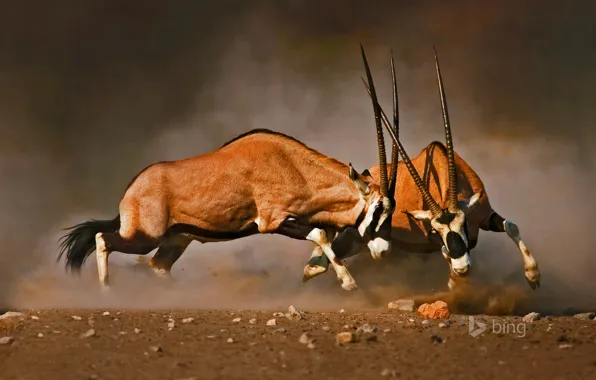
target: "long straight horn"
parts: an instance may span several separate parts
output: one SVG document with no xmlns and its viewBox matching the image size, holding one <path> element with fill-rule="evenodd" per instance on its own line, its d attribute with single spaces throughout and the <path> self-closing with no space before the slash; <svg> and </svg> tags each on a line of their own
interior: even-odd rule
<svg viewBox="0 0 596 380">
<path fill-rule="evenodd" d="M 399 123 L 398 102 L 398 98 L 397 87 L 394 62 L 393 53 L 391 50 L 391 68 L 393 87 L 393 127 L 396 138 L 399 140 Z M 390 195 L 394 197 L 395 188 L 396 184 L 397 177 L 398 161 L 398 150 L 395 141 L 392 145 L 392 152 L 391 169 L 389 177 L 389 191 Z"/>
<path fill-rule="evenodd" d="M 411 162 L 411 161 L 399 139 L 397 137 L 388 119 L 380 105 L 379 108 L 382 118 L 382 120 L 393 141 L 397 146 L 399 153 L 402 157 L 403 161 L 411 175 L 415 183 L 422 195 L 430 210 L 434 216 L 440 215 L 442 211 L 441 207 L 437 204 L 424 184 L 418 173 Z M 363 77 L 362 80 L 366 88 L 369 95 L 372 99 L 372 94 L 370 89 Z"/>
<path fill-rule="evenodd" d="M 381 194 L 386 197 L 389 197 L 389 192 L 387 178 L 387 167 L 385 147 L 383 131 L 380 118 L 380 106 L 379 106 L 376 94 L 372 77 L 362 44 L 360 44 L 361 52 L 370 89 L 371 98 L 373 105 L 377 134 L 379 157 Z"/>
<path fill-rule="evenodd" d="M 457 179 L 454 158 L 454 151 L 451 130 L 446 99 L 444 89 L 437 53 L 433 44 L 434 56 L 439 90 L 442 110 L 445 132 L 448 161 L 449 187 L 448 190 L 448 207 L 449 211 L 455 211 L 457 208 Z"/>
</svg>

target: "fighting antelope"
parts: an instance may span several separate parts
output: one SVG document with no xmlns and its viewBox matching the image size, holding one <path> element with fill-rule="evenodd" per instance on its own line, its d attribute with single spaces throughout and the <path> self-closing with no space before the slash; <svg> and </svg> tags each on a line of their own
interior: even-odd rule
<svg viewBox="0 0 596 380">
<path fill-rule="evenodd" d="M 65 253 L 67 269 L 79 271 L 87 257 L 95 250 L 100 283 L 108 290 L 108 256 L 114 251 L 130 254 L 144 255 L 159 248 L 148 264 L 157 274 L 168 275 L 171 267 L 193 240 L 203 243 L 236 239 L 259 233 L 281 234 L 292 238 L 313 241 L 330 261 L 344 289 L 351 290 L 357 288 L 353 278 L 332 250 L 331 242 L 336 232 L 346 227 L 359 228 L 373 255 L 381 256 L 390 249 L 391 219 L 395 201 L 389 197 L 389 190 L 385 170 L 380 170 L 380 184 L 369 182 L 352 167 L 315 151 L 292 137 L 268 130 L 253 130 L 235 138 L 215 151 L 183 160 L 153 164 L 137 175 L 130 183 L 119 206 L 119 213 L 113 220 L 92 220 L 67 228 L 71 231 L 62 237 L 58 261 Z M 380 163 L 386 166 L 382 126 L 377 119 Z"/>
<path fill-rule="evenodd" d="M 398 173 L 395 193 L 399 194 L 396 204 L 396 210 L 402 210 L 393 214 L 392 223 L 392 241 L 394 246 L 403 251 L 415 253 L 430 253 L 440 250 L 449 265 L 450 271 L 448 286 L 453 289 L 458 278 L 466 276 L 471 266 L 470 252 L 477 244 L 479 229 L 496 232 L 505 232 L 514 241 L 521 253 L 524 264 L 526 278 L 531 288 L 535 289 L 540 286 L 540 272 L 536 261 L 522 240 L 519 229 L 515 223 L 499 215 L 492 207 L 482 181 L 474 170 L 454 151 L 448 110 L 438 58 L 435 50 L 435 65 L 443 118 L 446 143 L 434 142 L 428 145 L 418 156 L 411 160 L 405 151 L 398 137 L 396 119 L 397 112 L 394 106 L 394 127 L 392 128 L 386 115 L 381 109 L 382 120 L 403 160 L 398 163 Z M 316 265 L 317 271 L 305 270 L 305 274 L 311 272 L 322 273 L 328 269 L 327 259 L 319 255 L 311 259 L 307 267 Z M 344 237 L 341 248 L 332 245 L 341 260 L 358 252 L 346 246 Z M 364 83 L 371 98 L 376 102 L 376 94 L 369 75 L 369 84 Z M 367 180 L 375 182 L 379 177 L 379 165 L 368 170 L 372 178 Z M 392 61 L 393 90 L 394 102 L 397 97 L 396 80 Z M 404 165 L 410 175 L 403 174 Z M 304 281 L 313 277 L 305 275 Z M 417 173 L 422 171 L 424 180 Z M 396 169 L 391 167 L 392 172 Z"/>
</svg>

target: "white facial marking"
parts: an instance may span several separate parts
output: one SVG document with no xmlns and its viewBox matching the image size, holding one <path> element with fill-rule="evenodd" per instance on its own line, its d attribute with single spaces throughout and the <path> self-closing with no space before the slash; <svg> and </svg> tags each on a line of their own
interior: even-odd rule
<svg viewBox="0 0 596 380">
<path fill-rule="evenodd" d="M 455 270 L 465 269 L 466 268 L 471 267 L 471 265 L 468 252 L 467 254 L 466 252 L 462 257 L 455 259 L 452 258 L 451 261 L 452 268 Z"/>
<path fill-rule="evenodd" d="M 374 212 L 378 204 L 380 199 L 378 198 L 377 198 L 370 204 L 365 217 L 361 224 L 358 226 L 358 230 L 361 236 L 364 236 L 364 234 L 367 228 L 368 228 L 372 221 Z"/>
<path fill-rule="evenodd" d="M 373 258 L 373 259 L 377 260 L 381 259 L 384 253 L 389 252 L 391 245 L 388 241 L 378 237 L 367 243 L 369 249 Z"/>
</svg>

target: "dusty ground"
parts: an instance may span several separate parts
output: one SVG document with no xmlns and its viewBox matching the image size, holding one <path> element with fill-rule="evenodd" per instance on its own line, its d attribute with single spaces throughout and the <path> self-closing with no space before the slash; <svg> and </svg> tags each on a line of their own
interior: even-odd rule
<svg viewBox="0 0 596 380">
<path fill-rule="evenodd" d="M 476 317 L 487 324 L 487 331 L 476 339 L 469 335 L 468 316 L 450 316 L 448 328 L 439 328 L 439 321 L 432 320 L 426 325 L 416 314 L 383 310 L 305 313 L 305 320 L 293 321 L 285 317 L 276 317 L 277 326 L 267 326 L 266 321 L 273 318 L 273 311 L 148 311 L 110 310 L 107 316 L 103 310 L 28 310 L 23 317 L 0 321 L 0 336 L 13 336 L 15 341 L 9 345 L 0 345 L 0 379 L 259 379 L 264 378 L 287 379 L 339 379 L 393 378 L 416 379 L 428 378 L 445 379 L 596 379 L 596 321 L 585 321 L 570 317 L 560 317 L 524 324 L 520 317 Z M 365 337 L 359 342 L 336 347 L 335 334 L 366 324 L 377 326 L 376 341 L 367 341 Z M 316 339 L 314 348 L 309 348 L 298 341 L 303 332 L 308 332 Z M 80 336 L 92 327 L 98 336 L 84 338 Z M 493 319 L 496 326 L 508 323 L 509 331 L 493 329 Z M 176 323 L 170 332 L 168 324 L 171 317 Z M 195 318 L 191 323 L 183 323 L 182 318 Z M 161 346 L 162 352 L 156 352 L 154 346 Z M 232 319 L 240 317 L 241 321 L 235 324 Z M 258 319 L 254 325 L 248 322 L 253 318 Z M 414 324 L 408 323 L 410 318 L 416 319 Z"/>
</svg>

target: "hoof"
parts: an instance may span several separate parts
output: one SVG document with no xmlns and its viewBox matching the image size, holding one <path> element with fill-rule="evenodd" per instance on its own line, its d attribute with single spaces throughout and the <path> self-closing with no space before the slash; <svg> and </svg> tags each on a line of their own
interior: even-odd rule
<svg viewBox="0 0 596 380">
<path fill-rule="evenodd" d="M 313 278 L 325 272 L 329 269 L 324 267 L 316 265 L 314 266 L 306 265 L 304 269 L 303 274 L 302 282 L 304 283 Z"/>
<path fill-rule="evenodd" d="M 535 268 L 533 269 L 527 269 L 525 272 L 525 276 L 528 283 L 530 287 L 534 290 L 541 287 L 540 286 L 540 274 L 539 269 Z"/>
<path fill-rule="evenodd" d="M 352 281 L 353 282 L 349 282 L 349 281 L 347 282 L 343 282 L 342 285 L 341 285 L 344 290 L 349 291 L 354 291 L 358 289 L 358 287 L 356 283 Z"/>
</svg>

